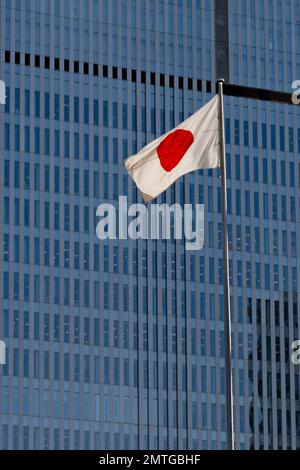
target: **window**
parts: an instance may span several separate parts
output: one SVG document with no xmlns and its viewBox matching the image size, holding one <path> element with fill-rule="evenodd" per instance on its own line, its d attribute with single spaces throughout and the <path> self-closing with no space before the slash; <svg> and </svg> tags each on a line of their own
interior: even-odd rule
<svg viewBox="0 0 300 470">
<path fill-rule="evenodd" d="M 39 91 L 35 91 L 34 96 L 34 103 L 35 117 L 40 117 L 40 93 Z"/>
<path fill-rule="evenodd" d="M 234 140 L 235 145 L 239 145 L 240 144 L 239 129 L 239 120 L 235 119 L 234 122 Z"/>
<path fill-rule="evenodd" d="M 272 124 L 271 127 L 271 148 L 272 150 L 276 150 L 276 129 L 275 125 Z"/>
<path fill-rule="evenodd" d="M 4 146 L 5 150 L 9 150 L 10 148 L 10 125 L 7 123 L 5 123 L 4 130 Z M 25 146 L 26 148 L 26 145 Z"/>
<path fill-rule="evenodd" d="M 294 131 L 293 127 L 289 127 L 288 130 L 289 146 L 289 152 L 293 153 L 294 151 Z"/>
<path fill-rule="evenodd" d="M 84 123 L 87 124 L 89 123 L 89 102 L 88 98 L 84 98 L 84 104 L 83 108 L 84 114 Z"/>
<path fill-rule="evenodd" d="M 98 135 L 94 135 L 94 139 L 93 144 L 94 144 L 93 148 L 94 146 L 93 153 L 94 157 L 94 161 L 99 161 L 99 137 Z"/>
<path fill-rule="evenodd" d="M 58 121 L 59 119 L 59 95 L 56 93 L 55 92 L 54 99 L 54 119 Z"/>
<path fill-rule="evenodd" d="M 280 126 L 280 151 L 285 151 L 285 131 L 284 126 Z"/>
<path fill-rule="evenodd" d="M 114 128 L 118 128 L 118 104 L 117 102 L 113 102 L 113 126 Z"/>
<path fill-rule="evenodd" d="M 74 121 L 75 123 L 79 123 L 79 97 L 76 97 L 75 95 L 74 100 Z"/>
<path fill-rule="evenodd" d="M 50 95 L 47 91 L 44 96 L 44 117 L 47 119 L 51 118 L 50 117 Z"/>
<path fill-rule="evenodd" d="M 39 154 L 40 152 L 40 129 L 39 127 L 35 127 L 34 130 L 34 150 L 35 154 Z"/>
<path fill-rule="evenodd" d="M 244 137 L 244 146 L 249 146 L 249 125 L 248 121 L 244 121 L 243 123 Z"/>
<path fill-rule="evenodd" d="M 266 149 L 267 147 L 267 127 L 265 123 L 262 123 L 262 148 Z"/>
<path fill-rule="evenodd" d="M 89 134 L 84 134 L 84 160 L 89 160 Z"/>
<path fill-rule="evenodd" d="M 98 64 L 93 64 L 93 74 L 94 76 L 98 76 L 99 74 L 99 68 Z"/>
<path fill-rule="evenodd" d="M 99 123 L 99 101 L 96 99 L 94 99 L 93 102 L 93 121 L 94 125 L 98 125 Z"/>
<path fill-rule="evenodd" d="M 15 88 L 15 112 L 16 114 L 20 114 L 20 90 L 19 88 Z"/>
<path fill-rule="evenodd" d="M 253 122 L 252 128 L 253 134 L 253 147 L 257 148 L 258 146 L 258 137 L 257 122 Z"/>
<path fill-rule="evenodd" d="M 108 127 L 108 101 L 104 100 L 103 103 L 103 125 L 104 127 Z"/>
</svg>

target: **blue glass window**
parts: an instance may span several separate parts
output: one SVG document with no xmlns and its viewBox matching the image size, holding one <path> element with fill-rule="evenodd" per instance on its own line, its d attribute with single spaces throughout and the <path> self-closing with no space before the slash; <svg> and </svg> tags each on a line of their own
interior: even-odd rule
<svg viewBox="0 0 300 470">
<path fill-rule="evenodd" d="M 34 96 L 35 112 L 35 117 L 40 117 L 40 93 L 39 91 L 35 91 Z"/>
<path fill-rule="evenodd" d="M 294 151 L 294 131 L 293 127 L 289 127 L 288 129 L 289 143 L 289 152 L 293 153 Z"/>
<path fill-rule="evenodd" d="M 285 130 L 284 126 L 280 126 L 280 151 L 285 151 Z"/>
<path fill-rule="evenodd" d="M 59 120 L 60 116 L 60 96 L 59 94 L 55 94 L 54 97 L 54 118 L 55 120 Z"/>
<path fill-rule="evenodd" d="M 94 153 L 93 151 L 94 157 L 94 161 L 99 161 L 99 139 L 98 135 L 94 135 L 94 142 L 93 140 L 94 147 L 93 145 L 94 149 Z"/>
<path fill-rule="evenodd" d="M 113 126 L 114 128 L 118 128 L 118 104 L 117 102 L 113 102 Z"/>
<path fill-rule="evenodd" d="M 103 103 L 103 125 L 104 127 L 108 127 L 108 118 L 109 120 L 108 113 L 108 101 L 104 100 Z"/>
<path fill-rule="evenodd" d="M 88 98 L 84 98 L 84 123 L 87 124 L 89 123 L 89 102 Z"/>
<path fill-rule="evenodd" d="M 265 123 L 262 123 L 262 148 L 266 149 L 267 147 L 267 127 Z"/>
<path fill-rule="evenodd" d="M 30 90 L 25 89 L 25 95 L 24 106 L 24 110 L 25 116 L 30 116 Z"/>
<path fill-rule="evenodd" d="M 271 148 L 272 150 L 276 150 L 276 129 L 275 125 L 271 125 Z"/>
<path fill-rule="evenodd" d="M 80 147 L 80 143 L 79 134 L 80 133 L 76 132 L 74 134 L 74 157 L 75 159 L 79 159 Z"/>
<path fill-rule="evenodd" d="M 107 163 L 109 158 L 109 145 L 108 138 L 109 137 L 105 136 L 103 138 L 103 161 Z"/>
<path fill-rule="evenodd" d="M 5 90 L 6 94 L 5 107 L 4 106 L 5 113 L 10 113 L 10 87 L 8 86 L 6 86 Z"/>
<path fill-rule="evenodd" d="M 285 161 L 280 161 L 281 180 L 281 184 L 282 186 L 286 186 L 286 180 Z"/>
<path fill-rule="evenodd" d="M 258 135 L 257 122 L 253 122 L 252 131 L 253 129 L 253 147 L 257 148 L 258 146 Z"/>
<path fill-rule="evenodd" d="M 44 151 L 45 155 L 50 155 L 50 133 L 49 129 L 45 128 L 44 133 Z"/>
<path fill-rule="evenodd" d="M 122 106 L 122 127 L 123 129 L 127 129 L 128 127 L 128 120 L 127 115 L 128 111 L 127 107 L 128 108 L 126 103 L 123 103 Z"/>
<path fill-rule="evenodd" d="M 40 129 L 37 127 L 35 127 L 34 130 L 34 151 L 36 154 L 40 154 Z"/>
<path fill-rule="evenodd" d="M 75 123 L 79 123 L 79 97 L 74 97 L 74 121 Z"/>
<path fill-rule="evenodd" d="M 240 144 L 239 127 L 239 120 L 235 119 L 234 122 L 234 141 L 235 145 L 239 145 Z"/>
<path fill-rule="evenodd" d="M 89 134 L 84 134 L 84 160 L 89 160 Z"/>
<path fill-rule="evenodd" d="M 64 121 L 69 122 L 70 116 L 70 97 L 68 95 L 64 95 Z"/>
<path fill-rule="evenodd" d="M 70 156 L 70 138 L 69 131 L 64 131 L 64 156 L 67 158 L 71 157 Z"/>
<path fill-rule="evenodd" d="M 98 125 L 99 123 L 99 101 L 96 99 L 94 99 L 93 102 L 93 121 L 94 125 Z"/>
<path fill-rule="evenodd" d="M 50 94 L 47 92 L 45 92 L 44 99 L 44 117 L 47 119 L 51 118 L 50 117 Z"/>
<path fill-rule="evenodd" d="M 248 121 L 244 121 L 243 123 L 244 137 L 244 146 L 249 146 L 249 125 Z"/>
<path fill-rule="evenodd" d="M 231 143 L 230 128 L 230 120 L 231 119 L 227 118 L 225 120 L 225 139 L 226 143 L 230 144 Z"/>
<path fill-rule="evenodd" d="M 60 154 L 60 132 L 57 128 L 54 132 L 54 154 L 55 156 L 59 156 Z"/>
<path fill-rule="evenodd" d="M 5 123 L 4 130 L 4 146 L 5 150 L 9 150 L 10 148 L 10 125 L 7 123 Z"/>
</svg>

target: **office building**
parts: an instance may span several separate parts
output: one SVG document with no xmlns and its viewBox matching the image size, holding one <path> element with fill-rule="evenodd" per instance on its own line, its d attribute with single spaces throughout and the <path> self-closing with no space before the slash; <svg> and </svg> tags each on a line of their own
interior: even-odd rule
<svg viewBox="0 0 300 470">
<path fill-rule="evenodd" d="M 300 19 L 299 0 L 214 0 L 38 0 L 0 0 L 0 79 L 6 83 L 6 105 L 0 105 L 0 338 L 7 344 L 7 365 L 0 365 L 0 448 L 8 449 L 226 449 L 225 375 L 220 178 L 218 170 L 199 171 L 185 176 L 161 196 L 157 202 L 205 203 L 205 245 L 201 251 L 186 251 L 182 240 L 99 240 L 96 236 L 96 207 L 103 202 L 117 203 L 119 195 L 128 195 L 129 203 L 141 199 L 124 169 L 124 159 L 189 116 L 214 96 L 216 79 L 222 74 L 229 83 L 289 92 L 293 80 L 300 79 Z M 228 189 L 228 216 L 233 343 L 234 400 L 236 449 L 300 448 L 299 368 L 291 362 L 291 342 L 299 338 L 300 174 L 300 120 L 297 106 L 225 97 Z"/>
</svg>

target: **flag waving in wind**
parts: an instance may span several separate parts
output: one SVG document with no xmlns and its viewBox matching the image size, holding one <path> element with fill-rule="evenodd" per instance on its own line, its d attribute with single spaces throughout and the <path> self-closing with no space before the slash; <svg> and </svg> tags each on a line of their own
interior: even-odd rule
<svg viewBox="0 0 300 470">
<path fill-rule="evenodd" d="M 152 142 L 140 150 L 136 155 L 132 156 L 125 161 L 125 165 L 129 173 L 135 182 L 143 197 L 146 202 L 151 200 L 156 197 L 164 191 L 181 176 L 197 169 L 212 168 L 220 167 L 220 144 L 219 133 L 220 129 L 219 110 L 219 97 L 217 94 L 214 98 L 187 119 L 181 123 L 175 128 Z"/>
</svg>

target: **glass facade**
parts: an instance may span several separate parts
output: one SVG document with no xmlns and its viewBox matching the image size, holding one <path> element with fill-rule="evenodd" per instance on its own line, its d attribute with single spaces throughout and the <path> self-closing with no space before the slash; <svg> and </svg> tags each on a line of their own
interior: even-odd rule
<svg viewBox="0 0 300 470">
<path fill-rule="evenodd" d="M 98 240 L 96 236 L 96 207 L 102 202 L 117 202 L 119 195 L 128 195 L 129 202 L 140 200 L 133 183 L 127 176 L 124 159 L 189 116 L 213 96 L 215 79 L 214 1 L 202 0 L 81 0 L 0 0 L 1 13 L 0 46 L 0 78 L 6 82 L 6 105 L 0 105 L 0 337 L 7 345 L 7 364 L 0 367 L 0 449 L 217 449 L 226 448 L 226 427 L 220 177 L 218 170 L 199 171 L 181 178 L 159 198 L 158 202 L 205 203 L 205 246 L 200 252 L 188 252 L 180 240 Z M 290 362 L 291 342 L 299 337 L 299 280 L 300 160 L 300 121 L 297 107 L 237 98 L 226 98 L 226 138 L 228 189 L 228 217 L 233 339 L 234 403 L 236 448 L 300 448 L 300 371 Z M 232 83 L 289 91 L 293 80 L 300 77 L 300 57 L 296 50 L 300 29 L 299 0 L 272 1 L 262 0 L 244 1 L 228 0 L 230 78 Z"/>
</svg>

